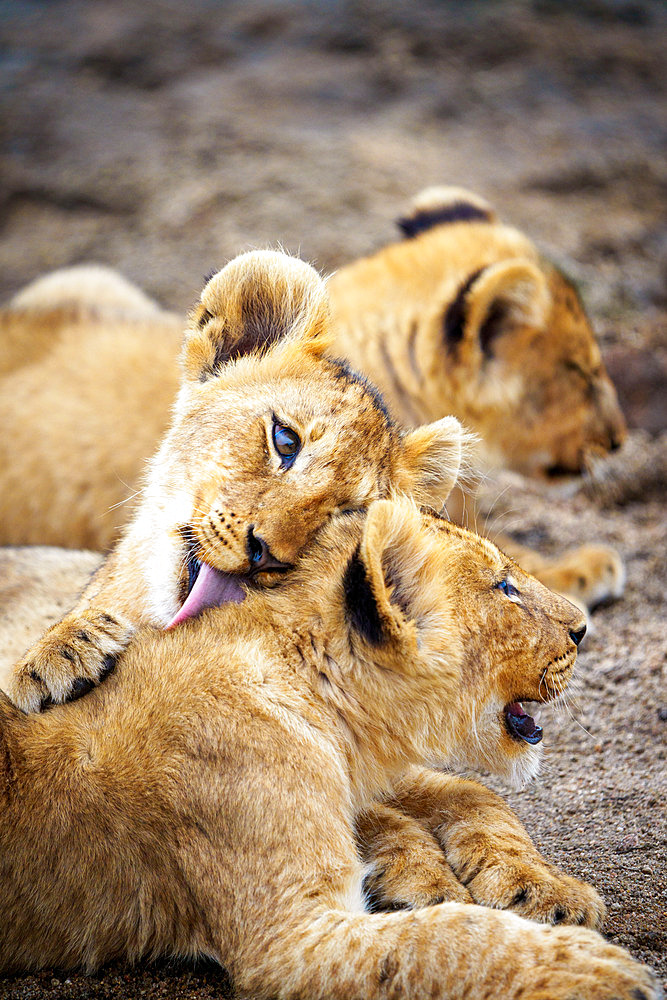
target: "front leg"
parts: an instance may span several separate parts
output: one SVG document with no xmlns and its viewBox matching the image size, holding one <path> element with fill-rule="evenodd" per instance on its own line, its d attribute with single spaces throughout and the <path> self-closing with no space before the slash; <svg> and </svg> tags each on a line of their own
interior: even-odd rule
<svg viewBox="0 0 667 1000">
<path fill-rule="evenodd" d="M 355 819 L 356 836 L 361 858 L 368 866 L 364 886 L 368 907 L 370 911 L 407 908 L 418 908 L 446 901 L 473 902 L 470 894 L 454 874 L 434 836 L 414 819 L 387 805 L 376 803 Z"/>
<path fill-rule="evenodd" d="M 591 886 L 563 873 L 541 857 L 518 818 L 500 797 L 479 783 L 423 769 L 412 768 L 400 782 L 395 791 L 395 803 L 402 811 L 422 823 L 437 839 L 451 868 L 476 903 L 497 909 L 512 910 L 524 917 L 550 924 L 567 923 L 599 928 L 604 918 L 605 907 L 598 893 Z"/>
<path fill-rule="evenodd" d="M 70 613 L 50 628 L 45 633 L 13 668 L 9 677 L 6 692 L 11 701 L 25 712 L 38 712 L 52 704 L 61 703 L 79 698 L 105 679 L 115 666 L 117 659 L 127 646 L 134 631 L 132 623 L 96 608 L 88 608 Z"/>
<path fill-rule="evenodd" d="M 136 628 L 143 620 L 142 595 L 130 572 L 119 549 L 110 555 L 90 581 L 72 610 L 45 632 L 13 667 L 6 682 L 5 691 L 12 702 L 25 712 L 38 712 L 52 704 L 65 702 L 80 697 L 105 678 L 113 669 L 117 659 L 127 646 Z"/>
<path fill-rule="evenodd" d="M 346 913 L 343 909 L 302 911 L 302 921 L 289 920 L 290 915 L 276 912 L 271 925 L 252 928 L 232 958 L 236 983 L 245 995 L 316 1000 L 399 1000 L 490 1000 L 658 1000 L 663 994 L 652 971 L 634 961 L 628 952 L 608 943 L 596 932 L 583 928 L 542 926 L 511 914 L 452 902 L 411 912 L 372 915 Z"/>
</svg>

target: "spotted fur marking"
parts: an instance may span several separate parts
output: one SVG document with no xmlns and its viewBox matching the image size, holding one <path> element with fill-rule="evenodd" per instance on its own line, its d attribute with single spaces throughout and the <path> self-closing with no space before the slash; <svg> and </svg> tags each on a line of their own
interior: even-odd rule
<svg viewBox="0 0 667 1000">
<path fill-rule="evenodd" d="M 331 358 L 327 360 L 334 371 L 334 376 L 349 385 L 353 384 L 358 385 L 369 398 L 373 406 L 383 417 L 388 428 L 394 430 L 396 425 L 380 392 L 365 376 L 353 370 L 345 359 Z"/>
</svg>

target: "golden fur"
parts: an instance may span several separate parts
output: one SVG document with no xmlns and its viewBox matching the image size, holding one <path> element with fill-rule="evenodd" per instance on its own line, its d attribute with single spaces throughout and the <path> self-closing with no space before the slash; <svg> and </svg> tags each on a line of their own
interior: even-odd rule
<svg viewBox="0 0 667 1000">
<path fill-rule="evenodd" d="M 133 512 L 125 502 L 137 488 L 144 464 L 167 427 L 179 376 L 177 357 L 183 329 L 182 319 L 160 310 L 135 288 L 108 268 L 78 267 L 48 275 L 24 289 L 0 315 L 0 417 L 4 430 L 0 438 L 0 544 L 42 544 L 108 550 Z"/>
<path fill-rule="evenodd" d="M 29 647 L 38 641 L 46 630 L 64 616 L 75 604 L 91 576 L 100 566 L 102 559 L 99 553 L 34 546 L 0 548 L 0 689 L 6 690 L 13 667 Z"/>
<path fill-rule="evenodd" d="M 249 569 L 247 537 L 250 527 L 282 562 L 293 563 L 315 529 L 338 509 L 358 507 L 395 487 L 441 505 L 457 477 L 463 437 L 453 417 L 400 436 L 373 391 L 343 367 L 324 358 L 328 317 L 321 281 L 307 265 L 273 253 L 244 255 L 209 281 L 191 318 L 183 355 L 184 376 L 171 427 L 151 469 L 140 511 L 118 548 L 94 578 L 77 606 L 30 649 L 10 676 L 6 687 L 19 707 L 31 712 L 51 703 L 77 697 L 105 675 L 139 623 L 166 626 L 181 602 L 187 560 L 194 539 L 200 559 L 221 570 L 242 573 Z M 434 836 L 398 800 L 370 807 L 358 820 L 358 834 L 369 869 L 373 896 L 378 904 L 416 906 L 446 898 L 470 900 L 472 896 L 454 874 Z M 593 890 L 548 869 L 507 807 L 487 801 L 486 822 L 493 812 L 498 830 L 506 826 L 528 860 L 520 871 L 508 865 L 486 902 L 504 902 L 525 886 L 524 914 L 540 920 L 560 919 L 596 925 L 603 909 Z M 275 454 L 266 460 L 272 425 L 277 416 L 306 442 L 292 469 L 282 470 Z M 29 621 L 35 597 L 22 585 L 11 585 L 10 613 L 18 594 L 22 619 Z M 448 801 L 470 799 L 459 779 L 438 779 Z M 477 800 L 491 795 L 476 787 L 471 801 L 473 817 L 478 811 Z M 271 582 L 263 572 L 254 581 Z M 26 575 L 33 586 L 35 572 Z"/>
<path fill-rule="evenodd" d="M 543 259 L 525 235 L 497 220 L 489 205 L 460 189 L 432 188 L 419 195 L 403 225 L 412 227 L 410 236 L 338 271 L 329 281 L 335 336 L 334 350 L 362 371 L 371 372 L 395 416 L 411 427 L 451 412 L 481 437 L 480 455 L 486 467 L 507 467 L 531 475 L 543 475 L 552 470 L 579 474 L 590 459 L 622 444 L 626 427 L 593 333 L 575 288 L 559 271 Z"/>
<path fill-rule="evenodd" d="M 624 423 L 587 317 L 572 285 L 540 256 L 528 237 L 501 223 L 484 200 L 461 189 L 436 188 L 416 198 L 402 226 L 413 235 L 339 271 L 329 282 L 337 334 L 336 351 L 379 383 L 397 417 L 408 427 L 452 413 L 483 437 L 485 463 L 535 474 L 560 468 L 578 474 L 591 459 L 623 441 Z M 19 293 L 0 314 L 0 335 L 3 345 L 0 378 L 0 544 L 49 544 L 108 549 L 130 515 L 123 502 L 138 485 L 144 460 L 155 450 L 178 387 L 177 355 L 181 323 L 108 268 L 73 267 L 41 278 Z M 622 579 L 616 574 L 615 591 L 622 589 Z"/>
<path fill-rule="evenodd" d="M 205 566 L 229 599 L 239 599 L 239 582 L 222 574 L 251 575 L 254 583 L 267 584 L 293 563 L 316 529 L 336 510 L 360 507 L 394 489 L 406 492 L 420 502 L 442 506 L 455 482 L 461 461 L 463 436 L 459 423 L 452 417 L 404 434 L 391 421 L 374 389 L 344 366 L 323 356 L 328 342 L 328 308 L 324 284 L 311 266 L 282 254 L 265 251 L 241 255 L 208 281 L 188 324 L 182 356 L 182 382 L 173 411 L 172 424 L 149 467 L 137 512 L 113 553 L 92 580 L 73 610 L 28 651 L 11 675 L 6 688 L 13 701 L 26 712 L 82 694 L 109 671 L 137 625 L 169 626 L 185 603 L 193 560 Z M 301 445 L 292 465 L 285 462 L 274 441 L 276 426 L 297 434 Z"/>
<path fill-rule="evenodd" d="M 363 867 L 355 846 L 355 819 L 381 794 L 392 794 L 414 812 L 439 843 L 452 870 L 477 904 L 491 900 L 504 871 L 531 859 L 528 846 L 490 834 L 503 803 L 474 785 L 480 814 L 460 826 L 458 797 L 467 798 L 466 784 L 451 797 L 437 772 L 404 771 L 430 764 L 481 767 L 523 779 L 536 771 L 539 750 L 509 735 L 505 707 L 520 697 L 541 701 L 561 692 L 572 671 L 582 621 L 578 611 L 525 574 L 488 542 L 403 502 L 380 501 L 363 514 L 340 515 L 329 521 L 297 570 L 272 590 L 250 591 L 244 603 L 212 610 L 172 632 L 141 632 L 107 683 L 74 705 L 27 717 L 0 697 L 0 852 L 4 863 L 0 889 L 0 967 L 95 966 L 112 957 L 208 955 L 228 967 L 237 987 L 257 997 L 424 997 L 473 1000 L 484 997 L 602 1000 L 657 999 L 660 990 L 650 972 L 590 929 L 541 926 L 510 912 L 453 901 L 411 912 L 372 915 L 364 912 Z M 515 882 L 511 907 L 522 910 Z"/>
<path fill-rule="evenodd" d="M 590 324 L 574 285 L 543 257 L 524 234 L 499 222 L 492 208 L 483 199 L 460 188 L 429 188 L 416 198 L 399 224 L 407 237 L 338 271 L 329 281 L 336 351 L 374 379 L 386 398 L 393 414 L 408 427 L 452 413 L 481 438 L 477 456 L 484 470 L 507 467 L 529 475 L 553 478 L 580 475 L 598 458 L 619 447 L 626 436 L 625 423 Z M 501 544 L 549 586 L 589 607 L 622 593 L 625 575 L 619 555 L 607 546 L 588 546 L 547 561 L 503 536 Z M 474 511 L 461 492 L 447 503 L 449 515 L 459 522 L 475 523 Z"/>
</svg>

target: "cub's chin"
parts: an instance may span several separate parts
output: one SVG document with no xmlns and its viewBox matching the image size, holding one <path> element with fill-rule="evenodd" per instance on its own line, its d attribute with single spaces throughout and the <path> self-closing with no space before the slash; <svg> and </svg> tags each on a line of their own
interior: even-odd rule
<svg viewBox="0 0 667 1000">
<path fill-rule="evenodd" d="M 520 702 L 503 706 L 500 710 L 488 708 L 469 726 L 466 734 L 458 742 L 453 754 L 448 756 L 447 766 L 459 770 L 471 770 L 490 773 L 502 778 L 513 788 L 521 788 L 539 773 L 543 754 L 541 739 L 542 730 L 527 713 Z"/>
</svg>

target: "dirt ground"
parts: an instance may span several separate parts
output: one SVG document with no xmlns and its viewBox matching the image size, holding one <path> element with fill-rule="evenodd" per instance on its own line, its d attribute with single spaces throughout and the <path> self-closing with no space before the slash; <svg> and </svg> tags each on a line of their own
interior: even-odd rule
<svg viewBox="0 0 667 1000">
<path fill-rule="evenodd" d="M 203 275 L 244 248 L 282 244 L 328 271 L 394 238 L 393 221 L 409 196 L 430 183 L 459 183 L 481 192 L 578 281 L 633 431 L 629 445 L 615 457 L 602 484 L 559 498 L 509 474 L 487 486 L 487 503 L 526 542 L 548 551 L 595 539 L 615 544 L 627 561 L 628 581 L 625 599 L 594 614 L 594 629 L 582 652 L 574 716 L 548 708 L 542 713 L 549 764 L 539 782 L 508 797 L 549 859 L 598 886 L 609 906 L 606 934 L 667 977 L 666 587 L 667 385 L 665 218 L 667 107 L 664 89 L 667 10 L 658 0 L 523 0 L 519 2 L 344 2 L 340 0 L 216 2 L 212 0 L 69 0 L 18 0 L 0 7 L 0 171 L 0 300 L 45 270 L 80 261 L 103 261 L 120 269 L 168 307 L 184 310 L 197 294 Z M 231 997 L 225 974 L 213 967 L 169 964 L 130 969 L 116 964 L 91 977 L 48 972 L 0 980 L 0 996 L 27 998 Z"/>
</svg>

